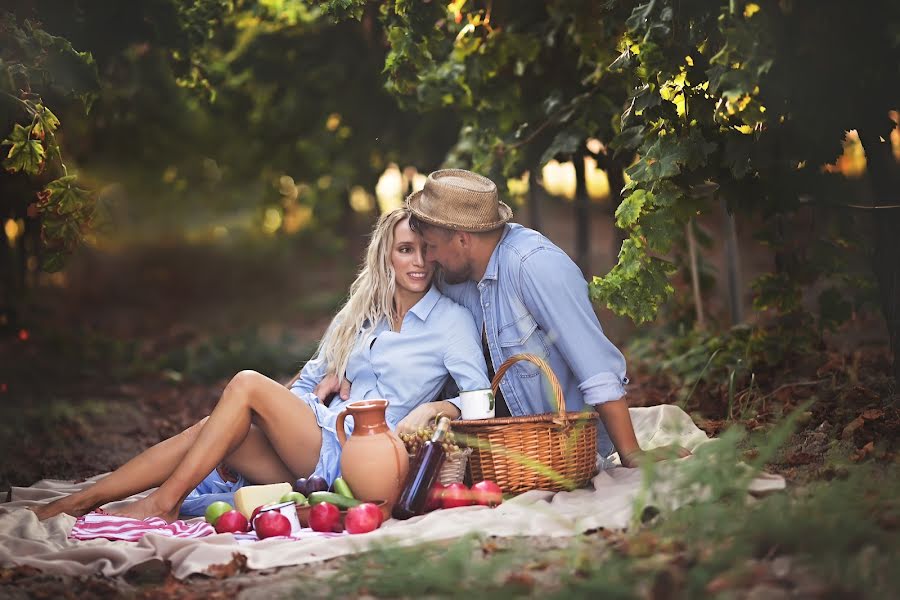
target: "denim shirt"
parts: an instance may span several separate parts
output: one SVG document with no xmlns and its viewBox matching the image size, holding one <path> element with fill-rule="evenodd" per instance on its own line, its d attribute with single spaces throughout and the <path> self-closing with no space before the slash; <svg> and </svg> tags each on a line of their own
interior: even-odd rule
<svg viewBox="0 0 900 600">
<path fill-rule="evenodd" d="M 519 353 L 533 353 L 548 362 L 561 384 L 567 411 L 582 411 L 587 406 L 619 399 L 625 394 L 625 361 L 623 355 L 606 337 L 590 302 L 586 281 L 577 265 L 559 248 L 540 233 L 517 224 L 507 224 L 499 243 L 493 252 L 484 275 L 478 283 L 471 281 L 455 285 L 441 284 L 443 292 L 470 310 L 479 328 L 484 327 L 495 371 L 508 358 Z M 512 415 L 519 416 L 556 411 L 549 397 L 550 388 L 537 365 L 519 360 L 506 374 L 499 385 Z M 614 449 L 601 421 L 598 427 L 598 451 L 606 458 Z"/>
<path fill-rule="evenodd" d="M 386 413 L 388 426 L 392 429 L 412 410 L 421 404 L 435 399 L 451 376 L 461 391 L 490 388 L 479 334 L 471 315 L 467 310 L 442 294 L 435 285 L 428 292 L 406 314 L 399 332 L 393 332 L 386 321 L 379 322 L 374 329 L 358 340 L 349 358 L 346 375 L 351 384 L 350 398 L 342 401 L 338 398 L 327 407 L 317 401 L 313 404 L 321 427 L 333 431 L 337 415 L 348 403 L 366 399 L 387 399 L 389 403 Z M 318 355 L 306 363 L 298 379 L 290 389 L 297 396 L 312 395 L 313 390 L 326 374 L 327 365 L 323 356 Z M 346 420 L 348 434 L 352 433 L 352 417 Z M 456 397 L 447 399 L 460 409 L 459 401 Z"/>
</svg>

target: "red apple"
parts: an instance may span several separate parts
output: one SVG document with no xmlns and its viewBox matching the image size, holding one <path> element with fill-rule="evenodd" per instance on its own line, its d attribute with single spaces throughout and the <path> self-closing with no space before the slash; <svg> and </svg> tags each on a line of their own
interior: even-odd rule
<svg viewBox="0 0 900 600">
<path fill-rule="evenodd" d="M 334 505 L 326 502 L 322 502 L 313 506 L 310 510 L 308 519 L 310 527 L 314 530 L 320 532 L 325 532 L 340 531 L 340 510 Z"/>
<path fill-rule="evenodd" d="M 344 521 L 346 531 L 352 534 L 363 533 L 367 533 L 380 527 L 382 520 L 382 514 L 380 509 L 373 503 L 364 503 L 349 509 Z"/>
<path fill-rule="evenodd" d="M 247 532 L 249 529 L 249 524 L 245 516 L 237 510 L 230 510 L 219 516 L 215 524 L 215 529 L 217 533 L 228 533 Z"/>
<path fill-rule="evenodd" d="M 462 483 L 457 482 L 449 484 L 444 490 L 441 499 L 441 506 L 445 509 L 467 506 L 473 504 L 470 489 Z"/>
<path fill-rule="evenodd" d="M 255 520 L 260 512 L 262 510 L 272 505 L 270 504 L 264 504 L 256 507 L 253 511 L 249 520 L 250 527 L 251 529 L 255 528 L 254 524 Z"/>
<path fill-rule="evenodd" d="M 425 512 L 430 512 L 441 507 L 441 501 L 445 486 L 437 480 L 430 490 L 424 509 Z"/>
<path fill-rule="evenodd" d="M 279 512 L 275 510 L 264 512 L 257 517 L 254 524 L 257 536 L 261 539 L 278 536 L 289 536 L 291 532 L 291 525 L 289 520 Z"/>
<path fill-rule="evenodd" d="M 488 480 L 484 480 L 473 485 L 471 489 L 473 499 L 476 504 L 493 507 L 501 504 L 503 500 L 501 488 L 495 482 Z"/>
</svg>

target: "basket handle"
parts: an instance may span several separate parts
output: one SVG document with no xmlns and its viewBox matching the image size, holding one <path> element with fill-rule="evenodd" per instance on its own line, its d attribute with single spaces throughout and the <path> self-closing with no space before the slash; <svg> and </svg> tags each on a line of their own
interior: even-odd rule
<svg viewBox="0 0 900 600">
<path fill-rule="evenodd" d="M 549 364 L 544 360 L 536 355 L 528 353 L 521 353 L 512 356 L 501 364 L 496 373 L 491 383 L 492 390 L 495 396 L 499 389 L 500 383 L 505 373 L 517 362 L 524 360 L 532 363 L 538 366 L 547 378 L 551 385 L 557 409 L 558 417 L 565 421 L 567 420 L 566 409 L 562 390 L 558 379 Z"/>
</svg>

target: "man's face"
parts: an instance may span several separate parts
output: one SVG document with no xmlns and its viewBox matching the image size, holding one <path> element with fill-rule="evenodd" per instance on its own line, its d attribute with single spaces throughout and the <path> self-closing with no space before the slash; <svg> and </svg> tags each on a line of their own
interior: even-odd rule
<svg viewBox="0 0 900 600">
<path fill-rule="evenodd" d="M 427 260 L 435 262 L 442 268 L 444 280 L 448 283 L 453 284 L 462 283 L 470 279 L 472 270 L 469 258 L 461 244 L 459 234 L 433 228 L 424 228 L 422 235 L 426 248 L 426 256 Z"/>
</svg>

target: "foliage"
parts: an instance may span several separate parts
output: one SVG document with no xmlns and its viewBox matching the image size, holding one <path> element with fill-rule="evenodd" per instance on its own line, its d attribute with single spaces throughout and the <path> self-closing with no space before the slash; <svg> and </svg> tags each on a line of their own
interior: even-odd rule
<svg viewBox="0 0 900 600">
<path fill-rule="evenodd" d="M 356 186 L 372 191 L 381 172 L 392 162 L 434 169 L 452 143 L 458 122 L 443 110 L 424 116 L 401 110 L 385 90 L 379 77 L 385 51 L 366 23 L 333 23 L 301 0 L 206 0 L 194 2 L 147 0 L 106 6 L 69 0 L 17 3 L 15 14 L 5 15 L 0 104 L 6 109 L 0 127 L 6 167 L 21 173 L 2 177 L 3 218 L 24 219 L 26 235 L 40 218 L 43 236 L 19 236 L 9 255 L 0 250 L 0 277 L 4 282 L 0 313 L 24 298 L 27 271 L 36 263 L 27 257 L 41 254 L 45 270 L 62 269 L 65 257 L 93 230 L 93 241 L 139 235 L 208 237 L 242 229 L 273 234 L 319 231 L 336 245 L 352 230 L 350 196 Z M 20 279 L 17 289 L 7 289 L 5 281 Z"/>
<path fill-rule="evenodd" d="M 6 218 L 39 220 L 45 250 L 42 266 L 46 271 L 58 271 L 62 266 L 64 258 L 82 239 L 85 228 L 89 225 L 94 206 L 92 194 L 80 186 L 76 174 L 68 174 L 58 135 L 60 120 L 48 106 L 45 99 L 58 103 L 76 102 L 88 110 L 96 97 L 98 85 L 97 68 L 90 53 L 78 52 L 68 40 L 50 34 L 28 20 L 18 21 L 12 14 L 6 13 L 0 18 L 0 34 L 6 41 L 0 48 L 0 103 L 5 109 L 0 125 L 9 132 L 0 145 L 5 151 L 3 166 L 7 173 L 26 180 L 18 185 L 27 187 L 30 193 L 25 195 L 5 195 L 4 201 Z"/>
<path fill-rule="evenodd" d="M 297 372 L 305 361 L 312 357 L 317 347 L 316 343 L 299 346 L 297 340 L 285 332 L 276 343 L 261 338 L 256 330 L 247 330 L 232 334 L 214 337 L 173 350 L 148 366 L 151 372 L 162 372 L 170 381 L 213 382 L 227 378 L 244 369 L 252 369 L 274 378 Z"/>
<path fill-rule="evenodd" d="M 870 278 L 854 255 L 871 249 L 859 239 L 860 223 L 841 206 L 864 190 L 823 168 L 837 159 L 846 130 L 856 127 L 890 131 L 889 110 L 896 107 L 897 56 L 897 38 L 891 32 L 900 20 L 895 4 L 880 1 L 876 7 L 836 3 L 822 9 L 816 2 L 684 2 L 653 0 L 634 6 L 618 2 L 452 2 L 447 5 L 390 0 L 378 3 L 389 49 L 385 62 L 388 89 L 405 105 L 418 108 L 450 107 L 463 118 L 457 144 L 446 160 L 448 164 L 472 167 L 501 183 L 554 158 L 580 158 L 593 154 L 608 172 L 640 156 L 627 170 L 626 198 L 616 213 L 616 225 L 629 233 L 613 271 L 592 281 L 591 298 L 640 323 L 653 319 L 675 292 L 671 279 L 680 260 L 686 223 L 726 203 L 728 210 L 766 221 L 761 235 L 777 254 L 776 272 L 759 283 L 760 304 L 782 311 L 799 310 L 800 304 L 769 303 L 777 281 L 783 300 L 798 299 L 800 291 L 819 283 L 819 329 L 833 328 L 872 297 Z M 317 3 L 336 17 L 358 16 L 367 1 L 340 0 Z M 594 138 L 604 142 L 600 153 L 586 149 L 586 141 Z M 819 224 L 811 229 L 800 216 L 812 213 Z"/>
<path fill-rule="evenodd" d="M 404 106 L 425 110 L 448 106 L 462 119 L 457 142 L 446 161 L 457 166 L 468 166 L 492 177 L 502 188 L 508 178 L 519 177 L 527 170 L 537 170 L 550 159 L 588 155 L 584 143 L 590 136 L 610 140 L 616 134 L 613 116 L 627 95 L 622 77 L 603 69 L 614 57 L 612 44 L 602 43 L 618 36 L 624 12 L 606 9 L 602 3 L 556 2 L 452 2 L 448 4 L 400 1 L 379 2 L 381 19 L 390 48 L 385 61 L 386 86 Z M 348 1 L 322 3 L 328 12 L 338 14 Z"/>
<path fill-rule="evenodd" d="M 777 293 L 774 308 L 787 313 L 799 307 L 799 289 L 811 286 L 818 276 L 848 277 L 842 267 L 814 252 L 840 244 L 846 254 L 849 223 L 845 214 L 829 208 L 844 201 L 845 188 L 821 168 L 838 158 L 845 130 L 885 121 L 896 99 L 887 80 L 896 80 L 896 64 L 881 59 L 896 51 L 896 40 L 891 38 L 888 23 L 897 22 L 897 10 L 886 2 L 877 9 L 831 4 L 824 11 L 819 3 L 801 2 L 720 3 L 651 1 L 634 7 L 619 45 L 621 54 L 609 68 L 630 73 L 636 86 L 622 117 L 622 128 L 629 135 L 613 143 L 636 150 L 642 158 L 627 170 L 630 180 L 617 224 L 630 231 L 630 240 L 641 240 L 636 252 L 620 254 L 619 265 L 607 276 L 593 280 L 594 297 L 639 321 L 649 320 L 673 288 L 665 286 L 665 263 L 648 259 L 666 253 L 688 220 L 716 206 L 712 200 L 723 196 L 730 210 L 771 218 L 775 215 L 792 215 L 805 202 L 840 231 L 830 231 L 792 258 L 785 250 L 788 235 L 778 230 L 772 242 L 785 259 L 776 273 L 761 281 L 758 306 L 770 306 L 765 290 Z M 828 287 L 821 300 L 823 325 L 830 326 L 849 316 L 849 304 L 836 287 Z M 844 72 L 854 86 L 834 86 Z M 887 19 L 872 19 L 873 10 Z M 840 34 L 852 29 L 854 36 Z"/>
</svg>

